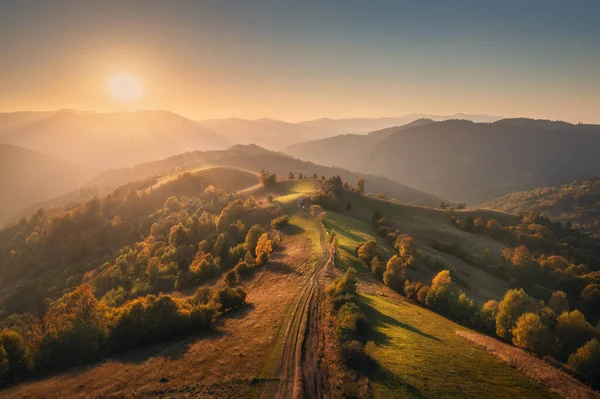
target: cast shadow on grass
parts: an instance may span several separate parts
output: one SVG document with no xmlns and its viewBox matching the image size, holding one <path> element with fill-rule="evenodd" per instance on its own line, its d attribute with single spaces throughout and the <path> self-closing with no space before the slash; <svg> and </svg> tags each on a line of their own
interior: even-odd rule
<svg viewBox="0 0 600 399">
<path fill-rule="evenodd" d="M 440 339 L 417 328 L 386 315 L 371 306 L 372 301 L 368 298 L 362 297 L 361 299 L 360 306 L 369 320 L 370 332 L 370 339 L 377 345 L 381 346 L 389 344 L 391 340 L 389 336 L 377 329 L 379 328 L 387 325 L 399 327 L 426 338 L 437 342 L 441 342 Z"/>
<path fill-rule="evenodd" d="M 284 233 L 288 235 L 293 236 L 301 234 L 307 231 L 303 228 L 297 225 L 293 224 L 288 224 L 283 230 Z"/>
<path fill-rule="evenodd" d="M 383 367 L 377 363 L 374 363 L 373 368 L 369 371 L 368 376 L 371 381 L 385 386 L 391 390 L 397 391 L 404 390 L 412 397 L 423 399 L 430 399 L 430 397 L 422 393 L 419 389 Z"/>
</svg>

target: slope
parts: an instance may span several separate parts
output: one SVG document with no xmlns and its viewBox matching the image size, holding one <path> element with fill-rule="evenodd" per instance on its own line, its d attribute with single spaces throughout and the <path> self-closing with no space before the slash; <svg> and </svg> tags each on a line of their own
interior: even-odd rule
<svg viewBox="0 0 600 399">
<path fill-rule="evenodd" d="M 262 170 L 268 170 L 275 173 L 281 177 L 287 177 L 289 172 L 293 172 L 297 176 L 300 172 L 311 177 L 315 172 L 319 177 L 323 176 L 339 175 L 351 185 L 362 175 L 367 181 L 367 191 L 375 193 L 381 192 L 404 202 L 433 206 L 439 205 L 441 200 L 426 193 L 411 188 L 385 178 L 353 172 L 349 170 L 318 165 L 310 162 L 303 161 L 275 152 L 266 150 L 254 145 L 247 146 L 234 146 L 225 151 L 191 152 L 182 154 L 162 160 L 138 165 L 134 167 L 112 170 L 101 174 L 91 181 L 89 187 L 114 187 L 130 181 L 143 180 L 158 175 L 175 171 L 181 171 L 210 166 L 229 166 L 251 171 L 258 173 Z"/>
<path fill-rule="evenodd" d="M 133 165 L 138 163 L 162 158 L 186 151 L 201 149 L 203 150 L 223 148 L 232 143 L 214 132 L 188 119 L 166 111 L 139 111 L 127 113 L 90 113 L 66 110 L 46 113 L 21 113 L 0 115 L 0 142 L 22 146 L 59 158 L 105 170 L 110 168 Z"/>
<path fill-rule="evenodd" d="M 525 213 L 534 212 L 565 223 L 571 222 L 574 227 L 597 234 L 600 233 L 600 177 L 586 180 L 576 180 L 568 184 L 538 188 L 528 191 L 515 192 L 487 202 L 481 206 L 513 213 Z"/>
<path fill-rule="evenodd" d="M 19 147 L 0 143 L 0 227 L 4 224 L 11 216 L 28 205 L 72 190 L 83 183 L 93 175 L 93 170 L 83 166 L 53 158 L 34 151 Z"/>
<path fill-rule="evenodd" d="M 568 182 L 574 179 L 589 178 L 596 175 L 600 165 L 600 161 L 595 155 L 600 149 L 600 125 L 574 125 L 562 122 L 521 119 L 505 119 L 492 123 L 475 123 L 464 120 L 453 120 L 430 123 L 403 129 L 376 139 L 358 139 L 354 136 L 343 136 L 336 138 L 316 141 L 292 147 L 287 151 L 300 158 L 329 165 L 335 165 L 381 175 L 440 197 L 456 201 L 480 202 L 515 191 Z"/>
</svg>

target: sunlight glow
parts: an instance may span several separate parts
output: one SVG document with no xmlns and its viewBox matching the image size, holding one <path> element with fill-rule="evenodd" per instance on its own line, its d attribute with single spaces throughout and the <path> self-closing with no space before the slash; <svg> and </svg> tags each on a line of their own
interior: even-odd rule
<svg viewBox="0 0 600 399">
<path fill-rule="evenodd" d="M 126 73 L 120 73 L 115 75 L 114 75 L 107 79 L 107 87 L 108 91 L 113 98 L 119 101 L 126 102 L 132 102 L 140 99 L 143 93 L 143 90 L 141 82 L 137 77 Z"/>
</svg>

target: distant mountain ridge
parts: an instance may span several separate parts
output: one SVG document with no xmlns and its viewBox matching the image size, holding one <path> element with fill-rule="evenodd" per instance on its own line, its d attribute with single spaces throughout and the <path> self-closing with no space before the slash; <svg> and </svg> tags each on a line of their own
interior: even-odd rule
<svg viewBox="0 0 600 399">
<path fill-rule="evenodd" d="M 217 133 L 203 127 L 191 120 L 167 111 L 138 111 L 127 113 L 95 113 L 64 110 L 52 112 L 24 112 L 0 114 L 0 142 L 28 148 L 62 160 L 79 163 L 99 169 L 108 169 L 116 167 L 133 165 L 138 163 L 162 158 L 179 153 L 192 150 L 205 150 L 225 148 L 233 143 Z"/>
<path fill-rule="evenodd" d="M 515 118 L 486 123 L 480 123 L 464 120 L 430 121 L 424 120 L 417 124 L 387 129 L 364 136 L 356 135 L 337 136 L 298 144 L 288 147 L 285 152 L 299 158 L 326 165 L 333 165 L 385 176 L 393 180 L 453 201 L 467 201 L 471 203 L 480 203 L 511 192 L 532 189 L 536 187 L 560 184 L 597 175 L 600 171 L 600 125 L 575 125 L 564 122 Z"/>
<path fill-rule="evenodd" d="M 84 166 L 56 159 L 28 149 L 0 143 L 0 227 L 14 214 L 29 205 L 37 201 L 44 200 L 74 189 L 82 184 L 96 172 Z"/>
</svg>

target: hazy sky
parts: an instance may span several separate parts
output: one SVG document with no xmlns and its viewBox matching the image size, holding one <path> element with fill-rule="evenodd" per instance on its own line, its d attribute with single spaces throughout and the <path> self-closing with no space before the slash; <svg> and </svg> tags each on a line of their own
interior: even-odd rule
<svg viewBox="0 0 600 399">
<path fill-rule="evenodd" d="M 70 108 L 103 111 L 114 111 L 138 108 L 167 109 L 197 119 L 235 116 L 247 118 L 269 117 L 291 121 L 324 117 L 352 117 L 397 116 L 410 113 L 484 113 L 508 116 L 524 116 L 600 123 L 600 1 L 490 1 L 308 1 L 304 0 L 254 1 L 50 1 L 0 1 L 0 111 Z M 106 79 L 122 70 L 143 80 L 144 95 L 139 101 L 124 104 L 107 95 Z"/>
</svg>

